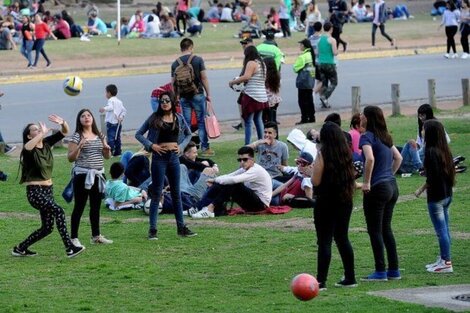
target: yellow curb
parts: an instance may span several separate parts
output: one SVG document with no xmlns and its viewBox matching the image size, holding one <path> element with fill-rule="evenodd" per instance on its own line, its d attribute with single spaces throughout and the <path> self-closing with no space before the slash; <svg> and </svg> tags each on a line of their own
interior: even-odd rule
<svg viewBox="0 0 470 313">
<path fill-rule="evenodd" d="M 79 76 L 83 79 L 90 78 L 113 77 L 156 74 L 169 73 L 169 65 L 159 65 L 157 66 L 140 66 L 118 69 L 97 70 L 67 71 L 56 73 L 37 73 L 33 75 L 28 75 L 0 76 L 0 85 L 60 80 L 64 79 L 68 76 L 73 75 Z M 349 60 L 388 57 L 393 57 L 406 56 L 418 54 L 430 54 L 442 52 L 445 47 L 430 47 L 426 48 L 413 48 L 367 51 L 341 53 L 338 57 L 339 60 Z M 232 57 L 229 61 L 214 61 L 211 64 L 211 60 L 206 61 L 207 68 L 211 70 L 241 68 L 241 61 Z M 293 64 L 297 56 L 288 56 L 286 59 L 286 64 Z"/>
</svg>

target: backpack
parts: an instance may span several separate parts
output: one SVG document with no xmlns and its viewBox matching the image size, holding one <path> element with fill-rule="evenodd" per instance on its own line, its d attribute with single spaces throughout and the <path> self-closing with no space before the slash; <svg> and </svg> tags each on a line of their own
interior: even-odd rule
<svg viewBox="0 0 470 313">
<path fill-rule="evenodd" d="M 182 97 L 188 97 L 192 98 L 196 94 L 198 93 L 198 88 L 195 83 L 195 76 L 193 67 L 191 64 L 192 58 L 193 60 L 194 55 L 191 55 L 185 64 L 180 58 L 177 59 L 178 65 L 174 72 L 174 77 L 175 79 L 174 84 L 174 88 L 177 94 Z"/>
</svg>

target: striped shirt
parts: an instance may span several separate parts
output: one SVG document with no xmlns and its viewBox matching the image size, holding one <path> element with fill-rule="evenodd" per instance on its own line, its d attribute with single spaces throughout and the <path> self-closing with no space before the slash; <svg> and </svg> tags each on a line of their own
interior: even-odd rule
<svg viewBox="0 0 470 313">
<path fill-rule="evenodd" d="M 249 96 L 253 99 L 259 102 L 263 103 L 268 101 L 267 96 L 265 84 L 266 78 L 265 74 L 266 70 L 265 67 L 261 68 L 261 64 L 259 60 L 256 60 L 258 67 L 256 71 L 246 84 L 245 88 L 244 93 Z"/>
<path fill-rule="evenodd" d="M 94 139 L 88 140 L 88 143 L 83 146 L 78 157 L 75 161 L 75 166 L 84 168 L 100 170 L 103 169 L 104 163 L 103 154 L 103 144 L 100 138 L 97 135 Z M 80 134 L 76 132 L 72 137 L 70 141 L 78 145 L 81 138 Z"/>
</svg>

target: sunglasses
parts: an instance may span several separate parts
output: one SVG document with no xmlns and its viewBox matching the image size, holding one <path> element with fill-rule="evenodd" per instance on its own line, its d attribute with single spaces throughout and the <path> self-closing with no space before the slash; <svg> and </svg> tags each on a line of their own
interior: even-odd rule
<svg viewBox="0 0 470 313">
<path fill-rule="evenodd" d="M 246 158 L 239 158 L 238 157 L 237 162 L 247 162 L 247 161 L 252 159 L 253 158 L 249 158 L 245 157 Z"/>
<path fill-rule="evenodd" d="M 168 103 L 171 103 L 171 100 L 168 98 L 163 98 L 159 101 L 162 103 L 166 103 L 164 104 Z"/>
<path fill-rule="evenodd" d="M 311 165 L 310 164 L 310 163 L 304 160 L 300 160 L 298 159 L 294 162 L 296 162 L 296 164 L 303 167 Z"/>
</svg>

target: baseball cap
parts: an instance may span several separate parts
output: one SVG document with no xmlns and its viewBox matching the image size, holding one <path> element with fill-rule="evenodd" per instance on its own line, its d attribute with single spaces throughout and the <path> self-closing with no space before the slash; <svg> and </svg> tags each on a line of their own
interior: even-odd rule
<svg viewBox="0 0 470 313">
<path fill-rule="evenodd" d="M 296 161 L 304 161 L 308 163 L 308 164 L 312 164 L 314 160 L 312 155 L 309 153 L 304 151 L 300 153 L 299 158 L 298 157 Z"/>
<path fill-rule="evenodd" d="M 240 41 L 240 44 L 245 45 L 249 43 L 252 43 L 253 42 L 252 38 L 251 38 L 247 37 L 249 38 L 245 38 Z"/>
</svg>

